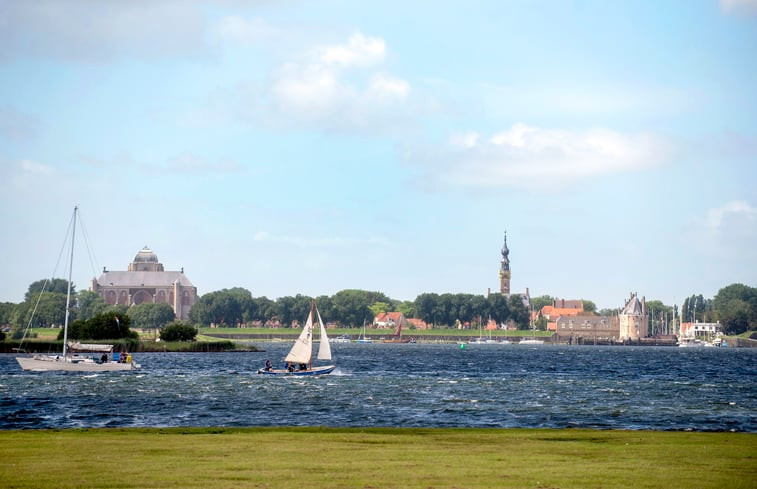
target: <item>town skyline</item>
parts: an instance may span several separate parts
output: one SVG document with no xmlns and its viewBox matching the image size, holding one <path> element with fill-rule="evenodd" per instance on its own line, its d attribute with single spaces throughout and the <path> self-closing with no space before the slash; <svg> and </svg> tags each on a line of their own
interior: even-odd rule
<svg viewBox="0 0 757 489">
<path fill-rule="evenodd" d="M 757 1 L 731 0 L 652 4 L 619 4 L 603 2 L 479 2 L 463 6 L 395 2 L 359 6 L 348 2 L 230 2 L 92 3 L 73 0 L 67 3 L 7 1 L 0 8 L 8 23 L 0 34 L 0 220 L 3 231 L 0 301 L 19 303 L 30 283 L 52 275 L 73 206 L 79 204 L 94 259 L 77 251 L 73 280 L 80 291 L 104 268 L 123 271 L 141 247 L 150 246 L 168 270 L 184 269 L 201 294 L 241 286 L 256 296 L 331 295 L 342 289 L 374 290 L 403 301 L 427 292 L 484 294 L 498 289 L 503 234 L 506 230 L 512 271 L 511 292 L 593 301 L 599 309 L 620 307 L 630 292 L 674 306 L 695 293 L 710 298 L 728 284 L 757 284 L 757 200 L 757 92 Z"/>
</svg>

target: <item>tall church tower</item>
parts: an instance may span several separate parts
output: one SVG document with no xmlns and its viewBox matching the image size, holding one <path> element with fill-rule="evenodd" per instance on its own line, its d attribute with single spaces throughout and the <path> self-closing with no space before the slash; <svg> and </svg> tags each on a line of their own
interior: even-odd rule
<svg viewBox="0 0 757 489">
<path fill-rule="evenodd" d="M 509 250 L 506 241 L 506 230 L 504 236 L 504 243 L 501 251 L 502 259 L 499 273 L 500 281 L 500 292 L 504 295 L 510 295 L 510 280 L 511 276 L 509 256 Z"/>
</svg>

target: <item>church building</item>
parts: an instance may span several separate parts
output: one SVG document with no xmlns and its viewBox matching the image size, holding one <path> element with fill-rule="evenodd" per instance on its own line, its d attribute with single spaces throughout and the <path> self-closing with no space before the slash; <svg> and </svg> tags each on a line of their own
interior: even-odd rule
<svg viewBox="0 0 757 489">
<path fill-rule="evenodd" d="M 165 271 L 156 254 L 146 246 L 139 251 L 126 271 L 109 271 L 104 268 L 101 277 L 92 280 L 90 290 L 99 294 L 107 304 L 113 305 L 117 304 L 130 305 L 145 303 L 167 303 L 172 307 L 177 319 L 188 319 L 190 310 L 197 300 L 197 289 L 184 274 L 183 268 L 179 271 Z"/>
</svg>

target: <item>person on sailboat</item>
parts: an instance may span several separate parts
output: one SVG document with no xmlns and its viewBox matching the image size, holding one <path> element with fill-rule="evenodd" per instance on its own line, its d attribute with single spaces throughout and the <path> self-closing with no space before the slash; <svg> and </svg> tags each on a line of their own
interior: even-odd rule
<svg viewBox="0 0 757 489">
<path fill-rule="evenodd" d="M 271 365 L 270 359 L 266 359 L 265 365 L 265 369 L 266 371 L 270 371 L 273 370 L 272 363 Z"/>
</svg>

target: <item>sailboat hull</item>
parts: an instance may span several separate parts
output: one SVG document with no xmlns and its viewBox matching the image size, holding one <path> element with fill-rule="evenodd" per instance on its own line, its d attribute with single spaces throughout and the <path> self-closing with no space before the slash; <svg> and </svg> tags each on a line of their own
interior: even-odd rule
<svg viewBox="0 0 757 489">
<path fill-rule="evenodd" d="M 108 362 L 98 363 L 90 358 L 82 357 L 42 356 L 38 355 L 33 357 L 16 357 L 16 359 L 23 370 L 28 371 L 68 371 L 91 372 L 125 371 L 138 369 L 139 365 L 133 362 L 127 363 Z"/>
<path fill-rule="evenodd" d="M 323 366 L 315 367 L 304 370 L 295 370 L 291 371 L 284 369 L 273 369 L 271 370 L 259 369 L 257 374 L 272 375 L 301 376 L 323 375 L 331 373 L 335 369 L 335 365 Z"/>
</svg>

